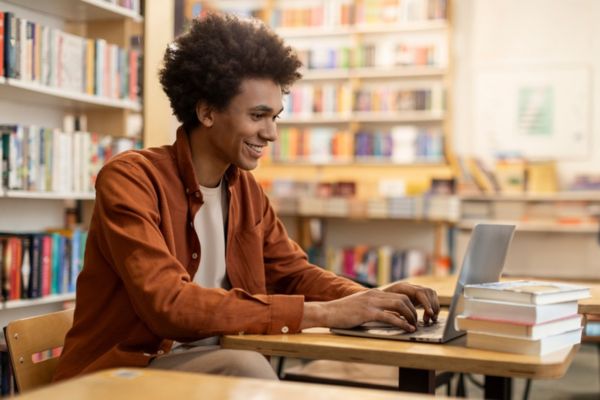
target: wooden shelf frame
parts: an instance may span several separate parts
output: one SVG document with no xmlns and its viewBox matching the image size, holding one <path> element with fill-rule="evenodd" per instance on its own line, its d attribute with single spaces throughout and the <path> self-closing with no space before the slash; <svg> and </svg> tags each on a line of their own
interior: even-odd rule
<svg viewBox="0 0 600 400">
<path fill-rule="evenodd" d="M 142 108 L 141 104 L 127 99 L 116 99 L 86 94 L 43 85 L 35 82 L 25 82 L 18 79 L 5 78 L 0 83 L 1 92 L 0 96 L 8 100 L 19 100 L 31 103 L 80 110 L 103 109 L 113 109 L 126 110 L 136 112 L 140 112 Z"/>
<path fill-rule="evenodd" d="M 75 293 L 66 293 L 62 294 L 55 294 L 39 298 L 31 299 L 10 300 L 6 301 L 0 303 L 0 310 L 13 309 L 35 306 L 46 304 L 60 303 L 75 300 Z"/>
<path fill-rule="evenodd" d="M 424 21 L 409 21 L 396 24 L 371 24 L 340 26 L 320 26 L 296 28 L 298 27 L 275 28 L 276 33 L 286 39 L 292 38 L 321 37 L 329 37 L 372 34 L 401 33 L 412 32 L 437 31 L 447 31 L 448 27 L 447 21 L 443 20 L 428 20 Z"/>
<path fill-rule="evenodd" d="M 49 1 L 45 0 L 6 0 L 7 2 L 42 13 L 53 16 L 72 22 L 84 22 L 104 20 L 110 20 L 129 19 L 135 22 L 142 22 L 144 17 L 133 10 L 101 0 L 53 0 Z"/>
<path fill-rule="evenodd" d="M 376 79 L 399 78 L 439 77 L 445 76 L 447 70 L 443 67 L 433 66 L 400 66 L 398 67 L 368 67 L 341 69 L 307 69 L 302 72 L 302 81 L 330 80 L 361 79 Z"/>
<path fill-rule="evenodd" d="M 50 192 L 52 191 L 44 192 L 35 191 L 15 190 L 0 190 L 0 198 L 30 199 L 47 200 L 95 200 L 95 193 L 79 193 L 71 192 L 67 193 L 63 192 Z"/>
</svg>

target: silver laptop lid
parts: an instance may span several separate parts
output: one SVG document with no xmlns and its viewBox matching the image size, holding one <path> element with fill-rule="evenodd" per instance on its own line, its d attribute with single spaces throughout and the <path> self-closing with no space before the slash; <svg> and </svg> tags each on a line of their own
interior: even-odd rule
<svg viewBox="0 0 600 400">
<path fill-rule="evenodd" d="M 515 229 L 515 225 L 483 224 L 477 224 L 473 229 L 458 278 L 448 314 L 447 322 L 444 329 L 443 340 L 446 341 L 461 335 L 463 331 L 457 331 L 454 322 L 455 316 L 459 307 L 459 302 L 462 297 L 464 286 L 468 284 L 474 284 L 498 281 L 500 277 L 512 237 Z"/>
</svg>

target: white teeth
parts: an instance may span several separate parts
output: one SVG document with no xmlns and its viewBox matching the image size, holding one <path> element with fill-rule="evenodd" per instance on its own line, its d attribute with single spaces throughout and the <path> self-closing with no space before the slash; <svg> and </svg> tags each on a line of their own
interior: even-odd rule
<svg viewBox="0 0 600 400">
<path fill-rule="evenodd" d="M 263 147 L 264 146 L 257 145 L 246 143 L 247 145 L 257 151 L 261 151 Z"/>
</svg>

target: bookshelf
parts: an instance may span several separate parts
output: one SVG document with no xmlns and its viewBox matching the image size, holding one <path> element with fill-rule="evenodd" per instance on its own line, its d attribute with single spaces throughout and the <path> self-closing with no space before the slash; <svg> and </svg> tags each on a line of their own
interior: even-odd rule
<svg viewBox="0 0 600 400">
<path fill-rule="evenodd" d="M 91 157 L 100 162 L 131 144 L 142 141 L 141 122 L 142 107 L 138 77 L 143 67 L 139 39 L 144 31 L 144 18 L 140 13 L 141 1 L 130 1 L 129 8 L 104 0 L 58 0 L 50 2 L 31 0 L 0 0 L 0 12 L 10 13 L 19 26 L 18 49 L 14 51 L 19 62 L 12 71 L 4 70 L 5 76 L 0 77 L 0 122 L 5 155 L 0 192 L 0 231 L 6 233 L 2 240 L 2 256 L 10 250 L 13 259 L 21 260 L 20 283 L 14 280 L 14 265 L 7 280 L 6 257 L 1 257 L 4 272 L 2 278 L 4 300 L 0 302 L 0 322 L 4 325 L 11 319 L 58 310 L 74 300 L 73 285 L 81 261 L 86 226 L 90 216 L 94 198 Z M 31 286 L 34 278 L 28 279 L 34 268 L 48 253 L 41 247 L 34 248 L 32 243 L 56 245 L 65 246 L 58 258 L 48 264 L 51 274 L 58 273 L 58 281 L 50 281 L 47 288 L 42 288 L 42 278 L 37 278 L 35 286 Z M 61 54 L 80 70 L 73 73 L 57 54 Z M 16 283 L 21 289 L 21 294 L 13 295 Z M 62 229 L 53 234 L 45 233 L 48 229 Z M 98 58 L 99 51 L 107 57 L 103 60 Z M 102 151 L 104 156 L 99 158 L 95 151 Z M 62 54 L 55 47 L 58 42 L 61 47 Z M 76 49 L 64 47 L 75 43 Z M 19 35 L 25 31 L 25 42 Z M 67 51 L 75 51 L 69 59 Z M 79 133 L 80 129 L 94 134 Z"/>
<path fill-rule="evenodd" d="M 547 278 L 576 279 L 600 279 L 597 262 L 600 252 L 599 238 L 600 232 L 600 193 L 592 191 L 575 192 L 531 193 L 462 196 L 461 201 L 461 218 L 457 225 L 457 256 L 462 256 L 471 230 L 477 222 L 507 223 L 516 225 L 515 237 L 511 246 L 504 270 L 506 274 Z"/>
</svg>

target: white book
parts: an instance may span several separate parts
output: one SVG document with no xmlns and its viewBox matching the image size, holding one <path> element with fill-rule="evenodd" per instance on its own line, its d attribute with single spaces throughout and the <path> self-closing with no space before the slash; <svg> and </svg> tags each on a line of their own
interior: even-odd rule
<svg viewBox="0 0 600 400">
<path fill-rule="evenodd" d="M 466 285 L 464 289 L 464 295 L 468 297 L 531 304 L 546 304 L 570 301 L 590 297 L 590 289 L 584 286 L 569 284 L 558 282 L 550 282 L 526 280 L 519 280 L 517 281 L 495 282 L 470 285 Z"/>
<path fill-rule="evenodd" d="M 61 88 L 70 91 L 81 93 L 82 91 L 84 79 L 83 78 L 83 69 L 82 65 L 84 60 L 85 55 L 83 52 L 83 40 L 81 37 L 64 32 L 60 32 L 62 43 L 60 55 L 60 59 L 59 80 Z"/>
<path fill-rule="evenodd" d="M 524 324 L 508 323 L 501 321 L 495 321 L 466 317 L 459 315 L 456 319 L 456 327 L 460 330 L 471 332 L 487 333 L 502 336 L 533 339 L 538 339 L 568 331 L 574 330 L 581 327 L 582 321 L 581 315 L 575 315 L 568 317 L 539 324 Z"/>
<path fill-rule="evenodd" d="M 570 316 L 577 314 L 578 308 L 577 301 L 540 305 L 536 305 L 517 303 L 513 303 L 490 300 L 485 300 L 465 297 L 463 315 L 468 317 L 517 323 L 522 323 L 537 324 Z"/>
<path fill-rule="evenodd" d="M 540 356 L 578 344 L 581 340 L 582 327 L 573 330 L 539 339 L 514 338 L 512 337 L 500 336 L 486 333 L 472 332 L 467 332 L 467 347 L 474 348 L 497 351 Z"/>
</svg>

